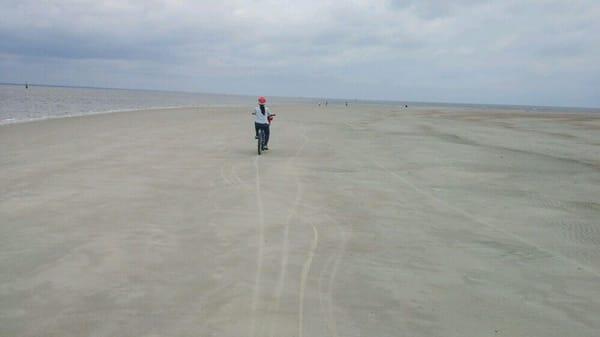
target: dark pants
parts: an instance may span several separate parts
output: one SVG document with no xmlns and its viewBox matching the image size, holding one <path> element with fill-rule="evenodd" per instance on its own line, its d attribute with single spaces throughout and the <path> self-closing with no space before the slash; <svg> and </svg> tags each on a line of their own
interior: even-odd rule
<svg viewBox="0 0 600 337">
<path fill-rule="evenodd" d="M 269 124 L 263 124 L 255 123 L 255 128 L 256 136 L 258 136 L 258 130 L 261 129 L 264 131 L 265 138 L 264 141 L 264 145 L 267 146 L 269 139 L 270 133 L 270 129 Z"/>
</svg>

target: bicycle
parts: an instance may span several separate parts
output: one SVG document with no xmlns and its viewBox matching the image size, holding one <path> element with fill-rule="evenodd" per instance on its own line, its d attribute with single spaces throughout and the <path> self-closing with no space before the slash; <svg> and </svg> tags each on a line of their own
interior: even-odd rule
<svg viewBox="0 0 600 337">
<path fill-rule="evenodd" d="M 265 143 L 265 134 L 263 129 L 259 127 L 257 137 L 256 136 L 257 141 L 257 154 L 260 155 L 265 149 L 266 148 Z M 275 116 L 275 114 L 273 114 L 268 117 L 271 117 L 269 120 L 269 125 L 272 119 L 272 115 L 273 116 Z"/>
</svg>

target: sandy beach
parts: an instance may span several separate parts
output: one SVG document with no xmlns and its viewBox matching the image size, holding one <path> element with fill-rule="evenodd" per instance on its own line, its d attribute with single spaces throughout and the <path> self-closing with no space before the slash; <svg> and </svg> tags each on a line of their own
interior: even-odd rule
<svg viewBox="0 0 600 337">
<path fill-rule="evenodd" d="M 292 104 L 271 107 L 278 115 L 272 127 L 271 151 L 257 157 L 250 108 L 196 108 L 124 112 L 0 126 L 0 336 L 429 336 L 600 336 L 600 115 L 408 108 L 378 105 L 327 106 Z"/>
</svg>

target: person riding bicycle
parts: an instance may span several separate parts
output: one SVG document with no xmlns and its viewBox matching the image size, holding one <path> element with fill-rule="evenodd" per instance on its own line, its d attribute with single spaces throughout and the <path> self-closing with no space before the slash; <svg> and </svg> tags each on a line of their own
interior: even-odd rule
<svg viewBox="0 0 600 337">
<path fill-rule="evenodd" d="M 269 141 L 270 131 L 269 125 L 272 118 L 276 114 L 271 113 L 270 109 L 265 106 L 266 102 L 266 98 L 262 96 L 258 98 L 259 107 L 258 105 L 252 114 L 255 115 L 255 133 L 256 131 L 255 139 L 258 139 L 258 130 L 261 129 L 264 131 L 265 138 L 264 141 L 264 150 L 268 150 L 267 146 Z"/>
</svg>

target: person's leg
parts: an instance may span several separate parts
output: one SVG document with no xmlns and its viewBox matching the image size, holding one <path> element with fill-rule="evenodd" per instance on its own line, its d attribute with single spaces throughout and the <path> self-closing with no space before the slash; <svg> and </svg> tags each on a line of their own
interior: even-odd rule
<svg viewBox="0 0 600 337">
<path fill-rule="evenodd" d="M 255 122 L 255 138 L 258 138 L 258 134 L 259 124 Z"/>
<path fill-rule="evenodd" d="M 269 141 L 270 131 L 270 126 L 269 124 L 265 124 L 264 126 L 265 138 L 265 146 L 267 146 Z"/>
</svg>

